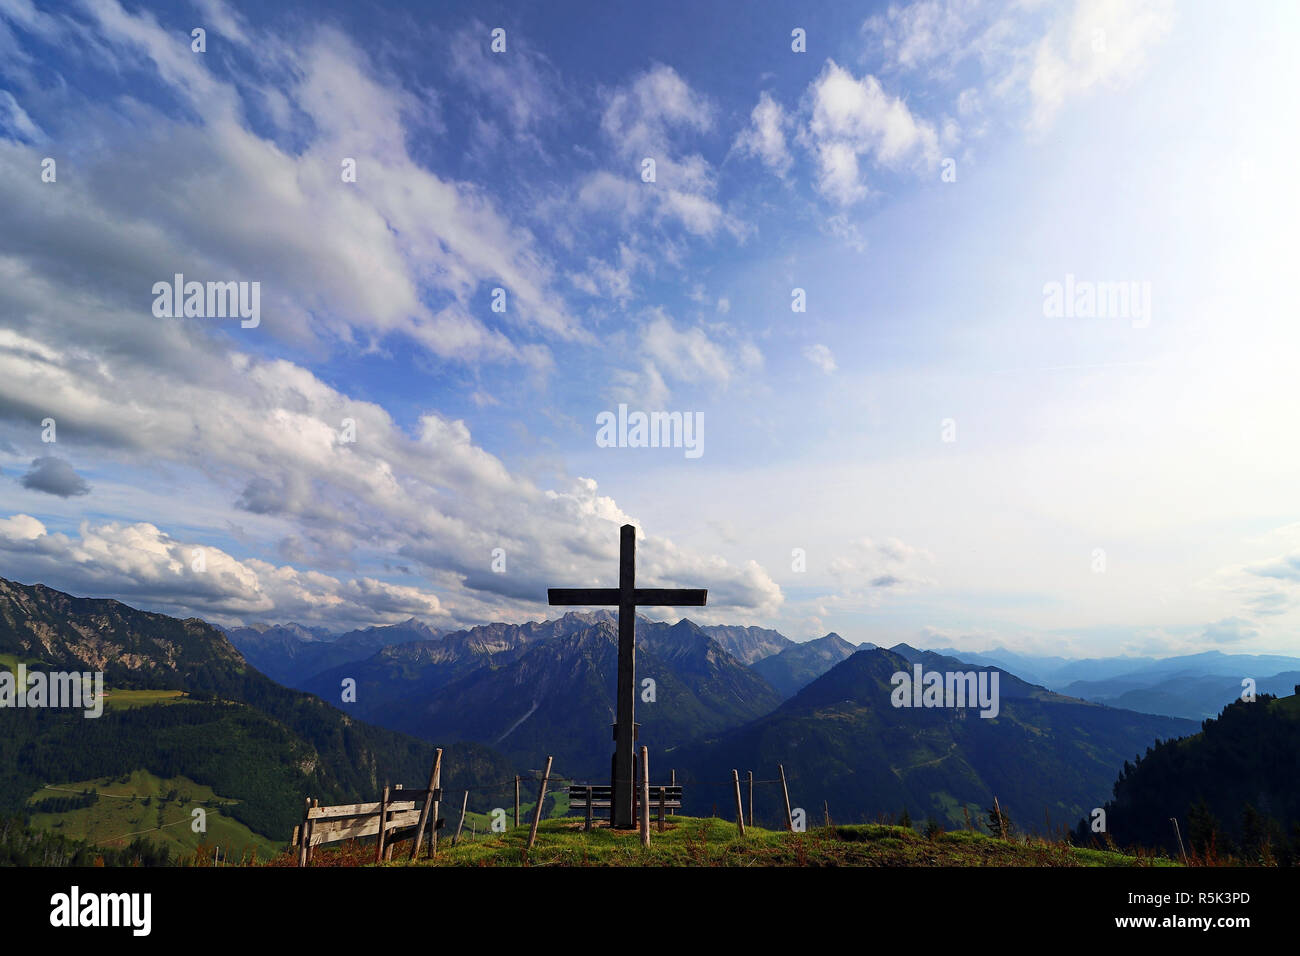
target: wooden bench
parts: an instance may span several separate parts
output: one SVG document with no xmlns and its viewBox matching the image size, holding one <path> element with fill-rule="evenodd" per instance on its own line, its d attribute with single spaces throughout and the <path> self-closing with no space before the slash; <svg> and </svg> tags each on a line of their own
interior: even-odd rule
<svg viewBox="0 0 1300 956">
<path fill-rule="evenodd" d="M 570 800 L 569 807 L 571 811 L 580 810 L 586 811 L 586 828 L 591 829 L 593 811 L 605 811 L 607 815 L 612 806 L 612 787 L 608 785 L 572 785 L 567 788 Z M 677 811 L 681 809 L 683 789 L 681 785 L 649 785 L 649 803 L 652 811 L 656 809 Z M 634 787 L 634 810 L 640 807 L 641 787 Z"/>
</svg>

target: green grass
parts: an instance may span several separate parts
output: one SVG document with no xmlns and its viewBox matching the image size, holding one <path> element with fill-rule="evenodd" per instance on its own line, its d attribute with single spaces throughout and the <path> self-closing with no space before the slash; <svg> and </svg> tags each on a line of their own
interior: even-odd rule
<svg viewBox="0 0 1300 956">
<path fill-rule="evenodd" d="M 173 858 L 193 855 L 198 845 L 219 846 L 232 861 L 256 852 L 258 859 L 269 859 L 283 846 L 250 830 L 247 826 L 223 814 L 220 808 L 235 803 L 182 776 L 164 780 L 142 769 L 132 772 L 124 782 L 120 777 L 54 784 L 36 791 L 28 800 L 29 805 L 48 798 L 75 797 L 87 789 L 100 793 L 100 799 L 90 807 L 56 813 L 34 813 L 31 818 L 32 826 L 100 846 L 125 846 L 138 837 L 169 847 Z M 192 811 L 199 806 L 206 811 L 206 834 L 192 832 Z M 164 799 L 174 789 L 177 793 L 175 800 Z"/>
<path fill-rule="evenodd" d="M 18 664 L 21 663 L 26 665 L 30 669 L 34 667 L 43 667 L 48 666 L 35 658 L 23 657 L 7 653 L 0 653 L 0 667 L 11 672 L 16 673 Z"/>
<path fill-rule="evenodd" d="M 475 839 L 465 838 L 453 848 L 446 830 L 435 860 L 422 860 L 416 865 L 449 866 L 1054 866 L 1176 866 L 1166 858 L 1137 857 L 1109 851 L 1074 848 L 1056 841 L 1004 841 L 969 831 L 946 832 L 931 839 L 909 828 L 883 825 L 834 826 L 796 834 L 750 827 L 742 840 L 733 821 L 671 816 L 667 831 L 661 834 L 652 822 L 651 848 L 642 849 L 637 831 L 613 831 L 602 826 L 589 833 L 582 832 L 582 820 L 553 818 L 542 822 L 535 847 L 525 851 L 529 827 L 512 828 L 503 834 L 480 833 Z M 391 866 L 405 866 L 409 842 L 396 848 Z M 370 855 L 354 848 L 351 858 L 366 864 Z"/>
<path fill-rule="evenodd" d="M 104 704 L 107 709 L 127 709 L 158 704 L 171 704 L 185 702 L 189 700 L 183 691 L 158 689 L 115 689 L 111 687 L 104 687 Z M 19 662 L 26 665 L 29 671 L 48 669 L 49 665 L 34 658 L 24 657 L 6 653 L 0 653 L 0 668 L 16 674 Z"/>
<path fill-rule="evenodd" d="M 173 704 L 187 702 L 188 698 L 182 690 L 122 689 L 116 690 L 105 688 L 105 707 L 109 709 L 128 709 L 159 704 Z"/>
<path fill-rule="evenodd" d="M 467 811 L 463 831 L 467 835 L 473 833 L 482 835 L 491 832 L 492 814 Z M 562 817 L 568 813 L 570 797 L 567 790 L 548 792 L 547 797 L 554 797 L 554 806 L 550 812 L 550 817 Z M 447 809 L 448 805 L 445 801 L 441 813 L 453 835 L 459 822 L 460 814 L 458 805 L 451 809 Z M 520 821 L 522 826 L 530 826 L 536 802 L 521 799 L 520 808 Z M 513 822 L 513 798 L 500 806 L 506 813 L 506 820 L 508 825 Z"/>
</svg>

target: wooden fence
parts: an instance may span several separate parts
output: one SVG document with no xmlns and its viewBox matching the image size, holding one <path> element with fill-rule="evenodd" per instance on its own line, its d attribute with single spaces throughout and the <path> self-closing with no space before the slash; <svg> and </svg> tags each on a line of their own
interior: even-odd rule
<svg viewBox="0 0 1300 956">
<path fill-rule="evenodd" d="M 298 867 L 310 865 L 313 848 L 322 844 L 377 836 L 375 861 L 391 859 L 393 844 L 414 835 L 411 860 L 418 856 L 426 829 L 430 829 L 430 854 L 436 852 L 437 831 L 444 823 L 438 819 L 438 809 L 442 794 L 440 783 L 442 750 L 438 749 L 428 783 L 424 789 L 385 786 L 380 801 L 321 807 L 315 799 L 307 798 L 302 823 L 294 829 L 291 844 L 298 851 Z"/>
<path fill-rule="evenodd" d="M 376 836 L 375 863 L 391 859 L 393 844 L 413 837 L 409 860 L 417 860 L 423 845 L 425 833 L 429 833 L 428 856 L 437 854 L 438 832 L 445 822 L 437 816 L 442 798 L 441 779 L 442 749 L 437 750 L 426 788 L 384 787 L 380 801 L 321 807 L 312 798 L 307 798 L 302 823 L 294 829 L 290 844 L 297 852 L 298 866 L 309 866 L 316 845 Z M 665 816 L 682 808 L 684 788 L 676 782 L 676 770 L 671 771 L 669 785 L 650 785 L 647 749 L 643 745 L 637 760 L 633 802 L 643 845 L 649 846 L 651 813 L 657 809 L 658 831 L 665 832 Z M 700 784 L 726 786 L 735 800 L 737 826 L 741 836 L 746 836 L 746 816 L 750 827 L 754 825 L 753 797 L 755 784 L 781 785 L 786 829 L 794 832 L 795 826 L 784 768 L 778 764 L 778 779 L 756 781 L 752 771 L 747 773 L 748 808 L 742 798 L 742 779 L 735 769 L 730 781 Z M 609 812 L 612 804 L 610 786 L 572 783 L 567 787 L 571 811 L 585 811 L 586 830 L 592 830 L 594 810 Z M 526 850 L 531 850 L 535 844 L 543 806 L 551 776 L 552 759 L 549 755 L 541 775 Z M 514 826 L 520 826 L 520 776 L 512 781 L 466 789 L 454 842 L 458 842 L 465 820 L 470 789 L 494 790 L 514 784 Z"/>
</svg>

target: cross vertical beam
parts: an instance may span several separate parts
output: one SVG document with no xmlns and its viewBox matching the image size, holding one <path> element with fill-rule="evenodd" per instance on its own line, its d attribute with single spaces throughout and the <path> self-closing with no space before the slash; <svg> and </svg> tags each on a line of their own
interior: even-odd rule
<svg viewBox="0 0 1300 956">
<path fill-rule="evenodd" d="M 629 524 L 620 528 L 619 633 L 616 724 L 615 733 L 616 741 L 614 778 L 612 782 L 613 826 L 617 828 L 629 828 L 635 825 L 633 809 L 634 793 L 635 699 L 635 528 Z"/>
<path fill-rule="evenodd" d="M 611 801 L 611 825 L 616 828 L 630 829 L 636 826 L 635 811 L 634 751 L 636 736 L 635 709 L 635 615 L 637 606 L 706 606 L 707 589 L 638 589 L 635 583 L 635 526 L 625 525 L 620 528 L 620 568 L 618 588 L 547 589 L 549 605 L 614 605 L 618 606 L 619 628 L 616 722 L 614 732 L 616 746 L 612 760 Z"/>
</svg>

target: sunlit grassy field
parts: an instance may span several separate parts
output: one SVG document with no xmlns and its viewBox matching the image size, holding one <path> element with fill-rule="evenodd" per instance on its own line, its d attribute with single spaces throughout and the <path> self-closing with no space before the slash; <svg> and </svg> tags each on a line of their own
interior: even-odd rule
<svg viewBox="0 0 1300 956">
<path fill-rule="evenodd" d="M 169 848 L 173 859 L 194 854 L 200 844 L 222 847 L 222 854 L 233 862 L 245 858 L 267 859 L 283 848 L 221 812 L 220 808 L 234 803 L 214 793 L 212 789 L 182 777 L 164 780 L 148 772 L 136 770 L 127 779 L 109 778 L 55 784 L 42 788 L 28 798 L 29 805 L 51 798 L 75 798 L 90 789 L 101 795 L 93 806 L 56 813 L 33 813 L 31 825 L 100 846 L 125 846 L 138 836 Z M 192 828 L 193 810 L 200 807 L 206 811 L 206 833 L 195 833 Z"/>
<path fill-rule="evenodd" d="M 105 688 L 105 707 L 109 709 L 129 709 L 157 704 L 172 704 L 188 702 L 188 697 L 181 691 L 177 690 L 131 689 L 130 690 Z"/>
<path fill-rule="evenodd" d="M 185 702 L 189 699 L 184 692 L 179 690 L 151 689 L 115 689 L 111 687 L 104 687 L 104 704 L 107 709 L 126 709 L 157 704 L 168 704 Z M 12 654 L 0 654 L 0 669 L 16 673 L 18 664 L 22 663 L 30 669 L 47 670 L 48 665 L 34 658 L 17 656 Z"/>
</svg>

